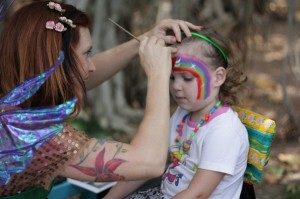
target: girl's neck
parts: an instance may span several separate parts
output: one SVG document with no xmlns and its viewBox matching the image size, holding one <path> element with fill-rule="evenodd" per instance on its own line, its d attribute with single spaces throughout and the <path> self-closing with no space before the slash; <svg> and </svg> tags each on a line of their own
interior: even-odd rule
<svg viewBox="0 0 300 199">
<path fill-rule="evenodd" d="M 216 104 L 219 100 L 216 99 L 216 100 L 211 101 L 211 102 L 201 109 L 200 109 L 196 111 L 191 112 L 190 116 L 190 120 L 194 122 L 197 122 L 200 121 L 204 116 L 205 118 L 205 114 L 209 113 L 209 112 Z"/>
</svg>

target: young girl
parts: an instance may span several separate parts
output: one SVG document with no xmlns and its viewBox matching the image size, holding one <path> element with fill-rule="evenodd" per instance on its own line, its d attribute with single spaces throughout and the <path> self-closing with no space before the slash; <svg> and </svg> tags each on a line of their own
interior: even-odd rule
<svg viewBox="0 0 300 199">
<path fill-rule="evenodd" d="M 225 40 L 219 35 L 211 30 L 204 28 L 197 32 L 193 32 L 192 37 L 184 39 L 178 46 L 178 52 L 173 58 L 173 65 L 170 84 L 171 95 L 179 106 L 170 119 L 171 132 L 169 143 L 170 164 L 162 177 L 161 187 L 143 192 L 138 192 L 127 198 L 179 198 L 198 199 L 202 198 L 219 199 L 240 199 L 244 173 L 247 165 L 247 156 L 249 148 L 248 135 L 244 126 L 231 106 L 237 103 L 238 88 L 247 79 L 234 63 L 231 50 Z M 123 182 L 112 188 L 106 198 L 122 198 L 131 192 L 129 188 L 142 184 L 142 182 Z"/>
</svg>

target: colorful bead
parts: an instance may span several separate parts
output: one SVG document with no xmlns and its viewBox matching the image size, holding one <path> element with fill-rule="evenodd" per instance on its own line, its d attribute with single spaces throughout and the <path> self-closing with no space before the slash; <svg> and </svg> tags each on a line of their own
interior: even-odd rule
<svg viewBox="0 0 300 199">
<path fill-rule="evenodd" d="M 205 114 L 205 121 L 208 121 L 210 119 L 211 115 L 212 114 Z"/>
<path fill-rule="evenodd" d="M 175 142 L 178 147 L 180 155 L 187 154 L 189 150 L 192 143 L 193 139 L 198 132 L 199 128 L 201 127 L 203 123 L 208 121 L 216 110 L 222 105 L 221 101 L 218 101 L 214 107 L 210 110 L 208 114 L 205 114 L 205 115 L 199 122 L 196 126 L 191 134 L 190 138 L 182 143 L 180 143 L 180 142 L 182 135 L 182 130 L 187 118 L 191 114 L 189 113 L 188 113 L 184 116 L 182 120 L 177 126 L 176 133 L 177 131 L 178 135 L 175 139 Z M 175 156 L 173 159 L 173 162 L 178 161 L 179 161 Z"/>
</svg>

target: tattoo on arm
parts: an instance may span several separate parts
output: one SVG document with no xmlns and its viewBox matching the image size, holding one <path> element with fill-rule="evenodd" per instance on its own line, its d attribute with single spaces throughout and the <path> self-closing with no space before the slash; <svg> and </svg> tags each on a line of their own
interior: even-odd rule
<svg viewBox="0 0 300 199">
<path fill-rule="evenodd" d="M 80 155 L 80 159 L 78 163 L 71 165 L 72 167 L 85 174 L 89 176 L 95 177 L 95 182 L 113 181 L 122 180 L 124 179 L 124 176 L 119 175 L 113 172 L 120 166 L 120 165 L 127 161 L 116 157 L 118 154 L 127 152 L 127 150 L 123 148 L 122 149 L 123 145 L 124 144 L 115 142 L 116 150 L 116 151 L 112 158 L 105 163 L 104 160 L 105 151 L 105 147 L 99 152 L 95 160 L 95 167 L 90 167 L 80 166 L 87 158 L 92 152 L 96 152 L 103 143 L 102 142 L 98 140 L 91 149 L 89 149 L 85 152 L 84 150 Z"/>
</svg>

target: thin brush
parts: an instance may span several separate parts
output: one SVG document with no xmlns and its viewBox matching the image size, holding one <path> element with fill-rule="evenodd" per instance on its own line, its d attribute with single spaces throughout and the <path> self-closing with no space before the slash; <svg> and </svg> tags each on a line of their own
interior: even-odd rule
<svg viewBox="0 0 300 199">
<path fill-rule="evenodd" d="M 110 18 L 108 18 L 108 20 L 121 29 L 135 39 L 140 42 L 140 40 L 135 36 L 120 25 L 114 21 Z"/>
</svg>

